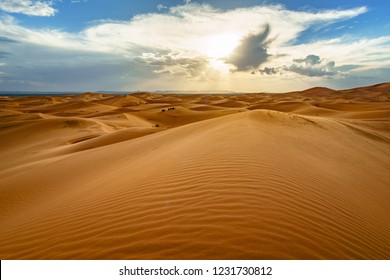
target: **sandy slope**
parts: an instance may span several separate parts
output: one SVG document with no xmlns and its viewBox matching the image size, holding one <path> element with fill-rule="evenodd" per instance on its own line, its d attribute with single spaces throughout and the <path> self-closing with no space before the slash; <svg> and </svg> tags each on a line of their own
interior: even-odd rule
<svg viewBox="0 0 390 280">
<path fill-rule="evenodd" d="M 0 98 L 0 255 L 1 259 L 390 259 L 390 253 L 390 97 L 389 84 L 353 90 L 333 91 L 321 88 L 279 95 L 266 94 L 189 96 L 146 94 L 138 94 L 131 98 L 105 95 L 54 97 L 35 102 L 36 97 Z M 176 110 L 161 111 L 170 107 Z"/>
</svg>

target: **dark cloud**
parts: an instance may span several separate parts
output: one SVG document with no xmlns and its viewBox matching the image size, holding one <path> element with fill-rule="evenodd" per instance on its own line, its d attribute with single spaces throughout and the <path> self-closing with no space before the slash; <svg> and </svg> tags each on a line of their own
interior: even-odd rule
<svg viewBox="0 0 390 280">
<path fill-rule="evenodd" d="M 274 75 L 279 73 L 292 72 L 304 76 L 314 77 L 333 76 L 339 73 L 340 68 L 336 68 L 334 61 L 330 61 L 322 60 L 320 56 L 314 55 L 309 55 L 304 58 L 297 59 L 293 59 L 293 64 L 283 66 L 279 67 L 266 67 L 257 71 L 260 75 Z"/>
<path fill-rule="evenodd" d="M 7 49 L 7 44 L 14 43 L 18 43 L 18 41 L 8 38 L 9 37 L 0 36 L 0 47 Z M 0 59 L 4 59 L 10 56 L 11 54 L 8 52 L 4 51 L 0 51 Z M 2 77 L 6 74 L 2 71 L 0 71 L 0 77 L 4 78 Z M 0 66 L 3 66 L 1 63 Z M 4 62 L 2 61 L 0 61 L 0 62 Z"/>
<path fill-rule="evenodd" d="M 305 58 L 301 59 L 294 59 L 293 61 L 297 63 L 304 63 L 308 65 L 313 65 L 320 64 L 321 62 L 321 60 L 319 56 L 315 55 L 309 55 Z"/>
<path fill-rule="evenodd" d="M 10 54 L 8 52 L 4 52 L 0 51 L 0 58 L 4 58 L 9 56 Z"/>
<path fill-rule="evenodd" d="M 272 67 L 265 67 L 264 69 L 260 69 L 259 72 L 260 74 L 265 75 L 273 75 L 278 73 L 280 71 L 276 68 Z"/>
<path fill-rule="evenodd" d="M 7 37 L 0 36 L 0 43 L 18 43 L 18 41 L 11 39 Z"/>
<path fill-rule="evenodd" d="M 270 26 L 266 25 L 263 31 L 257 34 L 253 34 L 249 35 L 241 40 L 240 45 L 234 49 L 232 53 L 224 62 L 234 65 L 236 67 L 236 71 L 246 71 L 255 69 L 268 60 L 269 56 L 270 56 L 267 52 L 267 45 L 270 43 L 267 41 L 270 31 Z"/>
<path fill-rule="evenodd" d="M 330 76 L 334 76 L 339 72 L 335 68 L 335 62 L 331 61 L 327 62 L 322 60 L 319 56 L 315 55 L 309 55 L 302 59 L 295 59 L 292 61 L 296 63 L 289 66 L 285 66 L 284 69 L 285 71 L 294 72 L 301 75 L 306 76 L 315 77 Z"/>
<path fill-rule="evenodd" d="M 305 67 L 297 65 L 291 65 L 291 66 L 284 68 L 284 70 L 297 73 L 298 74 L 305 76 L 316 77 L 329 76 L 333 76 L 337 74 L 337 71 L 334 71 L 334 69 L 320 68 L 309 67 Z"/>
<path fill-rule="evenodd" d="M 337 71 L 339 71 L 343 72 L 348 71 L 359 68 L 360 66 L 361 65 L 357 65 L 349 64 L 350 65 L 345 65 L 336 67 Z"/>
</svg>

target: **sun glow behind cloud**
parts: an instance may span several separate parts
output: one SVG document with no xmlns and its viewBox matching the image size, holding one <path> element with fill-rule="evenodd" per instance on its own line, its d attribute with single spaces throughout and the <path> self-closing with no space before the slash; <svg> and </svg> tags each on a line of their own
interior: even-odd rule
<svg viewBox="0 0 390 280">
<path fill-rule="evenodd" d="M 225 59 L 230 56 L 235 48 L 239 45 L 240 41 L 240 36 L 236 34 L 230 33 L 222 33 L 224 34 L 219 34 L 212 36 L 208 39 L 207 39 L 205 44 L 206 48 L 205 49 L 204 54 L 208 59 L 210 67 L 218 71 L 224 75 L 228 74 L 231 69 L 232 71 L 232 66 L 225 62 Z"/>
<path fill-rule="evenodd" d="M 210 37 L 205 45 L 207 46 L 205 54 L 206 55 L 211 58 L 218 59 L 228 57 L 232 52 L 238 45 L 240 41 L 240 36 L 236 34 L 237 35 L 230 33 L 224 33 L 222 34 L 218 34 Z"/>
</svg>

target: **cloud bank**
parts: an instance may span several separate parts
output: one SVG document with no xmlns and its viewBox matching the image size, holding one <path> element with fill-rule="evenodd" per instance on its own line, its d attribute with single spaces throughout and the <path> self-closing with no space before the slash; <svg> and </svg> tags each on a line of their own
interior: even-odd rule
<svg viewBox="0 0 390 280">
<path fill-rule="evenodd" d="M 390 37 L 368 38 L 336 38 L 312 41 L 301 44 L 297 40 L 302 32 L 311 28 L 349 19 L 367 12 L 367 7 L 341 10 L 326 10 L 314 12 L 289 10 L 280 5 L 264 5 L 223 11 L 208 5 L 186 3 L 186 4 L 169 8 L 161 7 L 159 13 L 140 14 L 127 21 L 104 20 L 94 23 L 80 32 L 71 33 L 56 29 L 35 29 L 25 27 L 11 16 L 0 17 L 0 33 L 2 76 L 0 80 L 4 84 L 14 84 L 34 85 L 38 88 L 47 83 L 47 75 L 77 79 L 69 72 L 87 73 L 89 83 L 84 86 L 90 86 L 95 72 L 97 81 L 92 88 L 126 90 L 143 88 L 147 90 L 163 88 L 178 89 L 192 87 L 192 89 L 208 89 L 213 88 L 251 91 L 260 86 L 272 86 L 274 77 L 284 76 L 279 86 L 284 83 L 288 89 L 296 76 L 311 79 L 323 77 L 342 77 L 359 75 L 364 71 L 375 68 L 384 69 L 389 68 L 389 50 Z M 55 11 L 49 2 L 37 1 L 7 1 L 2 2 L 1 8 L 16 11 L 17 7 L 26 7 L 23 11 L 42 15 L 53 15 Z M 53 78 L 49 89 L 60 89 L 71 84 L 59 78 Z M 105 87 L 103 81 L 105 75 L 109 78 Z M 349 69 L 345 66 L 354 64 L 354 68 Z M 249 75 L 254 72 L 263 75 Z M 35 10 L 30 7 L 43 7 Z M 72 85 L 79 86 L 80 81 Z M 115 76 L 118 82 L 115 87 Z"/>
<path fill-rule="evenodd" d="M 318 55 L 309 54 L 305 58 L 293 59 L 293 63 L 291 64 L 280 67 L 266 67 L 263 69 L 259 69 L 258 72 L 263 75 L 269 75 L 282 74 L 286 72 L 293 72 L 299 75 L 313 77 L 333 76 L 339 74 L 339 73 L 336 69 L 334 61 L 329 61 L 321 59 Z"/>
</svg>

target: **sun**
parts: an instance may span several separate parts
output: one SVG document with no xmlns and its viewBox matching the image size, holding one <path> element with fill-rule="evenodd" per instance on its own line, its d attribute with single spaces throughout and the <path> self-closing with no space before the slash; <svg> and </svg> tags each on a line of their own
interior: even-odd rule
<svg viewBox="0 0 390 280">
<path fill-rule="evenodd" d="M 239 43 L 239 37 L 236 35 L 227 33 L 223 33 L 211 37 L 207 40 L 206 47 L 207 45 L 206 54 L 209 58 L 216 59 L 220 59 L 226 57 L 228 57 L 237 46 Z"/>
<path fill-rule="evenodd" d="M 221 34 L 215 35 L 211 37 L 207 40 L 205 45 L 206 49 L 205 50 L 205 54 L 208 58 L 210 67 L 217 70 L 223 74 L 227 74 L 230 70 L 231 66 L 224 62 L 224 58 L 227 58 L 239 44 L 239 36 L 233 34 L 227 33 L 223 33 Z"/>
</svg>

